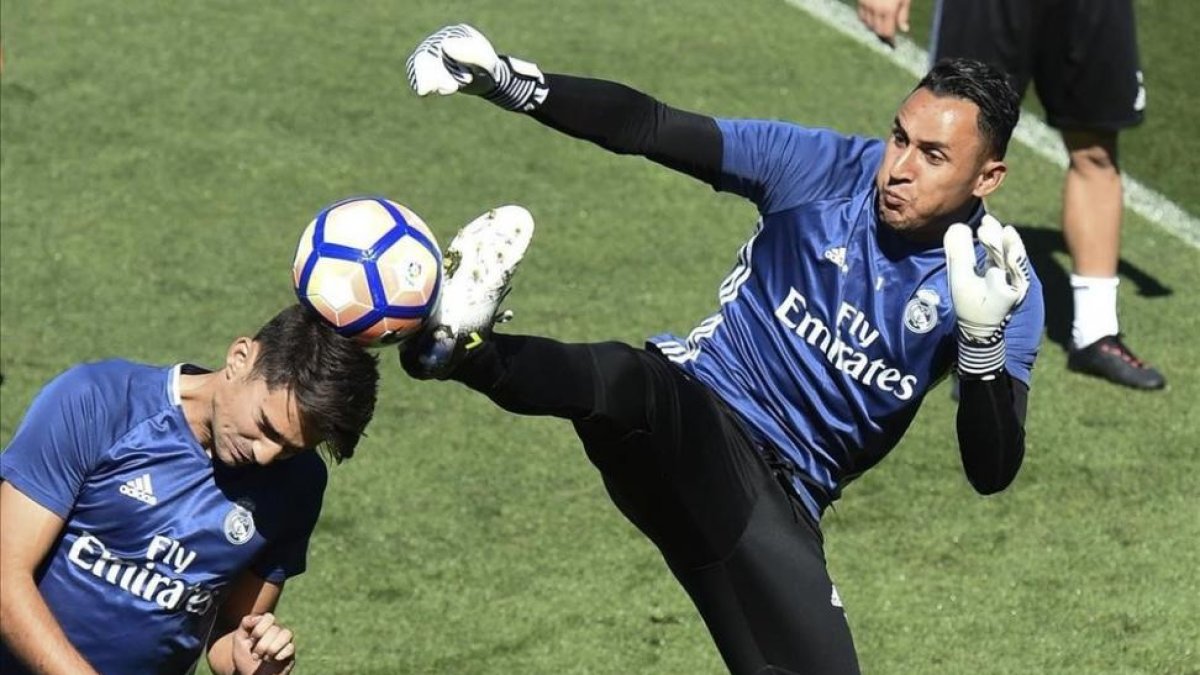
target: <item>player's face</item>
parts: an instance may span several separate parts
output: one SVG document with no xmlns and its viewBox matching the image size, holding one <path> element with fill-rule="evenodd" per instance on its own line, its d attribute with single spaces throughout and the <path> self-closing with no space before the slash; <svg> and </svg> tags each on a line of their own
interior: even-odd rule
<svg viewBox="0 0 1200 675">
<path fill-rule="evenodd" d="M 939 236 L 947 226 L 968 216 L 976 198 L 982 198 L 1000 186 L 1006 170 L 1004 163 L 993 158 L 977 125 L 978 107 L 968 100 L 952 96 L 938 96 L 923 88 L 915 91 L 908 97 L 897 112 L 884 156 L 876 177 L 878 193 L 878 210 L 881 220 L 896 230 Z"/>
<path fill-rule="evenodd" d="M 287 388 L 270 389 L 264 378 L 251 372 L 258 345 L 248 338 L 241 338 L 231 346 L 222 376 L 222 386 L 214 398 L 212 424 L 214 459 L 231 466 L 265 465 L 288 458 L 315 446 L 320 440 L 309 436 L 296 399 Z"/>
</svg>

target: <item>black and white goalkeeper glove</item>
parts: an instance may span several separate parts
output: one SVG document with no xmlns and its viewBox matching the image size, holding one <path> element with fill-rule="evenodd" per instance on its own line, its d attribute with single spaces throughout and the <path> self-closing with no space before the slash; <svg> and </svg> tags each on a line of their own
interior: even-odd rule
<svg viewBox="0 0 1200 675">
<path fill-rule="evenodd" d="M 529 112 L 537 108 L 546 98 L 548 91 L 544 76 L 535 64 L 512 57 L 498 54 L 487 38 L 467 23 L 444 27 L 423 40 L 409 57 L 407 63 L 407 73 L 410 86 L 420 97 L 433 93 L 445 95 L 461 92 L 480 96 L 508 110 Z"/>
<path fill-rule="evenodd" d="M 1028 262 L 1024 244 L 1014 227 L 1001 225 L 992 215 L 985 215 L 976 234 L 987 255 L 977 270 L 974 242 L 970 227 L 961 223 L 952 225 L 943 237 L 952 300 L 957 317 L 959 354 L 958 371 L 962 378 L 991 379 L 1003 369 L 1006 357 L 1004 330 L 1014 310 L 1024 299 L 1029 287 Z"/>
</svg>

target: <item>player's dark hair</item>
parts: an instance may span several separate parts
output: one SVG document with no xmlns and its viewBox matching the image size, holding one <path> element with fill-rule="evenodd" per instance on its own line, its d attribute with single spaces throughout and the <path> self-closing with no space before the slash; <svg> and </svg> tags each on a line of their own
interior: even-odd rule
<svg viewBox="0 0 1200 675">
<path fill-rule="evenodd" d="M 251 375 L 262 376 L 270 389 L 287 388 L 296 398 L 304 423 L 325 440 L 325 448 L 337 463 L 354 455 L 355 448 L 374 412 L 379 377 L 376 357 L 351 339 L 340 335 L 312 311 L 297 303 L 283 310 L 262 327 L 254 337 L 260 348 Z"/>
<path fill-rule="evenodd" d="M 981 61 L 967 58 L 954 58 L 939 60 L 913 90 L 924 88 L 939 96 L 953 96 L 969 100 L 979 108 L 978 127 L 995 159 L 1003 159 L 1013 130 L 1017 123 L 1020 111 L 1020 98 L 1002 71 Z"/>
</svg>

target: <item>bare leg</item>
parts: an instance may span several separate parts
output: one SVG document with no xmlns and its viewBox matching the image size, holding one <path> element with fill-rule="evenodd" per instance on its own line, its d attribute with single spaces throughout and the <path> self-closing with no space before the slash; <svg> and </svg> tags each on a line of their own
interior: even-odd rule
<svg viewBox="0 0 1200 675">
<path fill-rule="evenodd" d="M 1122 183 L 1117 157 L 1117 132 L 1071 130 L 1062 132 L 1070 160 L 1063 189 L 1063 233 L 1072 261 L 1072 281 L 1074 308 L 1071 352 L 1068 364 L 1071 369 L 1099 376 L 1116 383 L 1141 389 L 1160 389 L 1166 384 L 1162 375 L 1139 359 L 1121 340 L 1117 315 L 1117 294 L 1123 200 Z"/>
<path fill-rule="evenodd" d="M 1063 200 L 1063 231 L 1075 274 L 1087 277 L 1116 277 L 1119 255 L 1122 208 L 1122 184 L 1117 159 L 1117 136 L 1115 132 L 1067 131 L 1062 134 L 1071 158 L 1065 181 Z"/>
</svg>

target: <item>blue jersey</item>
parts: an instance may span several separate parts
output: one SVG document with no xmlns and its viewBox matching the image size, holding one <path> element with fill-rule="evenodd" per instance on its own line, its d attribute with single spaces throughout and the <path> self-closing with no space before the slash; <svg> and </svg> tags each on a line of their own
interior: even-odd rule
<svg viewBox="0 0 1200 675">
<path fill-rule="evenodd" d="M 25 495 L 65 520 L 64 530 L 35 575 L 40 592 L 72 644 L 102 673 L 183 673 L 192 668 L 201 653 L 218 608 L 232 582 L 247 569 L 274 583 L 304 571 L 307 543 L 319 513 L 328 471 L 314 452 L 263 467 L 231 468 L 211 460 L 194 437 L 180 405 L 178 385 L 181 367 L 160 368 L 117 361 L 77 366 L 53 380 L 39 393 L 0 460 L 0 476 Z M 0 645 L 0 670 L 7 675 L 22 672 L 9 652 Z"/>
<path fill-rule="evenodd" d="M 956 319 L 950 296 L 944 251 L 939 244 L 919 245 L 906 240 L 878 220 L 874 177 L 884 155 L 885 143 L 770 121 L 718 120 L 725 147 L 720 188 L 752 199 L 760 211 L 759 229 L 740 251 L 736 267 L 719 288 L 720 311 L 706 319 L 684 339 L 668 334 L 650 339 L 659 351 L 712 388 L 740 415 L 760 441 L 771 444 L 800 470 L 797 491 L 815 517 L 846 483 L 875 464 L 895 446 L 911 422 L 926 392 L 950 371 L 957 357 Z M 1007 372 L 1028 385 L 1045 318 L 1040 283 L 1033 273 L 1029 293 L 1006 328 Z M 970 221 L 977 226 L 984 213 L 982 204 Z"/>
</svg>

